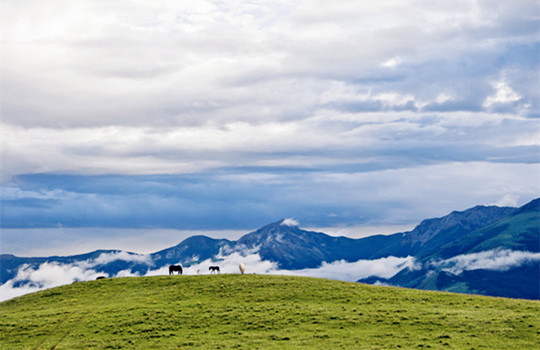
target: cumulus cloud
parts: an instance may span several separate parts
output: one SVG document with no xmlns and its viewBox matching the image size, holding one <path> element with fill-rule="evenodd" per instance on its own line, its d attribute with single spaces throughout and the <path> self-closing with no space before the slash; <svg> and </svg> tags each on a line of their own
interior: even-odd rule
<svg viewBox="0 0 540 350">
<path fill-rule="evenodd" d="M 523 98 L 518 94 L 510 87 L 506 81 L 502 80 L 495 83 L 493 85 L 495 91 L 493 95 L 487 97 L 483 104 L 487 109 L 497 104 L 504 104 L 516 102 Z"/>
<path fill-rule="evenodd" d="M 481 269 L 499 271 L 506 271 L 523 265 L 540 262 L 540 253 L 527 252 L 523 251 L 515 251 L 504 249 L 502 250 L 496 249 L 477 253 L 461 255 L 445 260 L 430 263 L 434 266 L 440 268 L 444 271 L 457 275 L 461 274 L 464 271 Z"/>
</svg>

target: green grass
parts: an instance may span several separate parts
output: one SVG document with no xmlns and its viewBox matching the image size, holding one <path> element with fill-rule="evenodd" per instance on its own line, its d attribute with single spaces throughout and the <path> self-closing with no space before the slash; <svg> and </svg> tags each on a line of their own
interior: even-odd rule
<svg viewBox="0 0 540 350">
<path fill-rule="evenodd" d="M 517 300 L 374 286 L 312 278 L 260 275 L 208 275 L 204 276 L 169 276 L 110 279 L 76 283 L 20 297 L 0 303 L 0 337 L 2 349 L 39 349 L 130 348 L 153 349 L 157 348 L 260 349 L 405 349 L 533 349 L 540 343 L 540 301 Z"/>
</svg>

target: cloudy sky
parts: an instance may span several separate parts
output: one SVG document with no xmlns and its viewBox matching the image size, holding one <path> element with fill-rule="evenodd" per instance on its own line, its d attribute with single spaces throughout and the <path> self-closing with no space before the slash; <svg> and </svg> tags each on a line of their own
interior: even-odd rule
<svg viewBox="0 0 540 350">
<path fill-rule="evenodd" d="M 47 247 L 60 235 L 73 243 L 95 238 L 98 245 L 128 236 L 132 242 L 170 243 L 152 237 L 148 230 L 203 230 L 226 233 L 252 229 L 283 218 L 294 218 L 303 227 L 325 227 L 355 235 L 351 228 L 411 226 L 426 218 L 441 216 L 479 204 L 520 206 L 540 195 L 540 9 L 537 1 L 348 1 L 257 0 L 205 1 L 8 0 L 2 2 L 1 87 L 1 217 L 3 252 L 23 252 L 29 244 Z M 32 244 L 22 233 L 32 231 Z M 109 248 L 136 249 L 133 245 Z M 91 245 L 77 246 L 83 252 Z"/>
</svg>

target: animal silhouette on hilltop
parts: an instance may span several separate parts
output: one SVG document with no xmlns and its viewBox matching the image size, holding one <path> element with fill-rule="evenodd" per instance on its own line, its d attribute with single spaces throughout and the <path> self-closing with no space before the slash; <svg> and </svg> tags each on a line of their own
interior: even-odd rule
<svg viewBox="0 0 540 350">
<path fill-rule="evenodd" d="M 182 275 L 183 271 L 182 267 L 179 265 L 170 265 L 169 268 L 169 275 L 173 275 L 175 271 L 176 273 L 177 271 L 178 275 Z"/>
</svg>

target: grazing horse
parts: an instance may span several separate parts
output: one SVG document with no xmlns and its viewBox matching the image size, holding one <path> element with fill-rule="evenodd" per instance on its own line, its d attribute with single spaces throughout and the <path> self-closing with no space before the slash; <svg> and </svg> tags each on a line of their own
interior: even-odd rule
<svg viewBox="0 0 540 350">
<path fill-rule="evenodd" d="M 182 267 L 179 265 L 170 265 L 169 268 L 169 275 L 173 275 L 175 271 L 178 272 L 179 275 L 182 275 L 183 271 Z"/>
<path fill-rule="evenodd" d="M 107 278 L 104 276 L 98 276 L 96 279 L 96 280 L 105 279 Z"/>
<path fill-rule="evenodd" d="M 209 269 L 209 271 L 212 273 L 210 274 L 215 273 L 220 273 L 220 269 L 219 266 L 210 266 Z"/>
<path fill-rule="evenodd" d="M 240 263 L 239 266 L 240 271 L 242 275 L 245 273 L 245 265 L 242 263 Z"/>
</svg>

